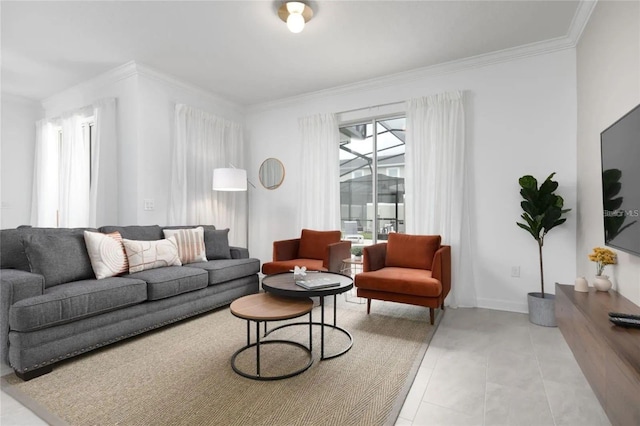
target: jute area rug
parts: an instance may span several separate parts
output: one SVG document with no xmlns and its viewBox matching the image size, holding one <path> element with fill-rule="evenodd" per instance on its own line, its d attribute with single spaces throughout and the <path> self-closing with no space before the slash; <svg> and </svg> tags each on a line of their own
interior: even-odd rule
<svg viewBox="0 0 640 426">
<path fill-rule="evenodd" d="M 337 298 L 337 323 L 351 332 L 354 340 L 352 349 L 341 357 L 320 361 L 319 326 L 313 326 L 313 365 L 301 375 L 278 381 L 257 381 L 244 378 L 233 372 L 229 362 L 232 354 L 246 343 L 246 321 L 234 317 L 226 307 L 58 364 L 51 373 L 24 383 L 12 374 L 3 378 L 3 389 L 52 424 L 95 425 L 381 425 L 395 422 L 435 328 L 429 325 L 427 308 L 373 300 L 372 314 L 366 315 L 366 304 L 346 303 L 343 294 Z M 290 345 L 263 345 L 261 360 L 263 374 L 280 374 L 304 365 L 308 359 L 302 350 Z M 293 340 L 308 344 L 308 326 L 294 326 L 274 331 L 268 338 Z M 347 338 L 341 333 L 325 329 L 325 355 L 336 353 L 347 344 Z M 238 368 L 255 373 L 255 350 L 247 350 L 238 359 Z M 333 298 L 329 296 L 325 310 L 329 322 L 333 315 Z M 319 306 L 313 310 L 313 321 L 320 321 Z M 252 326 L 252 342 L 256 329 Z"/>
</svg>

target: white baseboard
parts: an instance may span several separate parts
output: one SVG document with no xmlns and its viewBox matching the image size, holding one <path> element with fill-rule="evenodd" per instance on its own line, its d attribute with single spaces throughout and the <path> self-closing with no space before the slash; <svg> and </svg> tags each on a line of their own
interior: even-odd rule
<svg viewBox="0 0 640 426">
<path fill-rule="evenodd" d="M 528 313 L 528 306 L 526 300 L 521 303 L 517 303 L 512 301 L 508 301 L 496 299 L 489 299 L 477 298 L 477 304 L 479 308 L 482 308 L 521 313 Z"/>
</svg>

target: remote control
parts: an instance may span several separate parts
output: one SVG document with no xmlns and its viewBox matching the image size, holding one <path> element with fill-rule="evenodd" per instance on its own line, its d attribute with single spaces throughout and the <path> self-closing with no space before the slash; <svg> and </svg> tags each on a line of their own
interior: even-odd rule
<svg viewBox="0 0 640 426">
<path fill-rule="evenodd" d="M 640 320 L 640 315 L 629 314 L 625 313 L 611 312 L 609 312 L 609 317 L 624 318 Z"/>
<path fill-rule="evenodd" d="M 616 325 L 619 326 L 623 327 L 640 328 L 640 319 L 623 318 L 613 317 L 609 317 L 610 321 Z"/>
</svg>

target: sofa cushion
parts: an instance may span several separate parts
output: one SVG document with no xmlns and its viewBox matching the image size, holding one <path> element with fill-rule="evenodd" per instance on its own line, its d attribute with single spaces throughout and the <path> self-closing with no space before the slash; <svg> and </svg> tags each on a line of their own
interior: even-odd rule
<svg viewBox="0 0 640 426">
<path fill-rule="evenodd" d="M 295 266 L 304 267 L 308 270 L 323 271 L 327 271 L 327 269 L 323 267 L 323 261 L 315 259 L 291 259 L 293 260 L 277 261 L 264 263 L 262 266 L 262 273 L 265 275 L 271 275 L 284 272 L 288 272 L 294 269 Z"/>
<path fill-rule="evenodd" d="M 38 235 L 47 234 L 51 235 L 72 234 L 77 234 L 82 235 L 84 230 L 91 230 L 96 231 L 96 229 L 88 228 L 36 228 L 29 226 L 21 226 L 15 229 L 6 229 L 0 231 L 0 268 L 5 269 L 19 269 L 25 271 L 30 272 L 30 268 L 29 261 L 26 255 L 23 243 L 24 236 L 34 234 Z"/>
<path fill-rule="evenodd" d="M 364 272 L 357 274 L 355 278 L 355 286 L 362 289 L 427 297 L 439 297 L 442 291 L 442 287 L 441 282 L 431 276 L 431 271 L 422 269 L 391 267 L 385 267 L 375 271 Z"/>
<path fill-rule="evenodd" d="M 126 251 L 129 264 L 129 272 L 132 273 L 150 269 L 160 268 L 170 266 L 180 266 L 181 262 L 178 254 L 178 250 L 175 237 L 153 241 L 144 241 L 123 239 L 122 241 Z"/>
<path fill-rule="evenodd" d="M 0 268 L 5 269 L 19 269 L 25 271 L 30 271 L 29 263 L 25 253 L 22 241 L 24 234 L 24 228 L 18 228 L 16 229 L 4 229 L 0 231 Z"/>
<path fill-rule="evenodd" d="M 256 274 L 260 271 L 260 263 L 259 259 L 249 258 L 247 259 L 222 259 L 205 262 L 186 265 L 187 268 L 194 268 L 203 269 L 208 272 L 208 284 L 213 285 L 223 283 L 232 280 L 249 276 Z"/>
<path fill-rule="evenodd" d="M 62 284 L 45 290 L 43 295 L 21 300 L 10 307 L 9 321 L 11 330 L 24 332 L 52 326 L 107 312 L 143 302 L 147 297 L 146 283 L 140 280 L 118 277 L 114 277 L 101 280 L 83 280 Z"/>
<path fill-rule="evenodd" d="M 197 262 L 206 262 L 207 260 L 205 251 L 204 236 L 204 230 L 201 226 L 196 228 L 172 229 L 163 229 L 164 238 L 175 237 L 181 264 L 185 264 Z"/>
<path fill-rule="evenodd" d="M 341 231 L 318 231 L 306 229 L 303 229 L 301 235 L 298 257 L 300 258 L 317 259 L 324 259 L 328 245 L 330 244 L 339 242 L 341 237 Z"/>
<path fill-rule="evenodd" d="M 136 240 L 149 241 L 160 240 L 164 238 L 161 226 L 155 225 L 148 225 L 146 226 L 104 226 L 99 228 L 100 232 L 105 233 L 119 232 L 123 239 Z"/>
<path fill-rule="evenodd" d="M 93 270 L 97 279 L 101 279 L 119 275 L 129 272 L 129 266 L 125 250 L 119 232 L 115 232 L 108 234 L 104 234 L 97 232 L 84 231 L 84 237 L 86 246 Z"/>
<path fill-rule="evenodd" d="M 441 238 L 439 235 L 411 235 L 396 233 L 389 233 L 388 237 L 385 266 L 424 269 L 431 270 L 433 259 L 436 252 L 440 246 Z"/>
<path fill-rule="evenodd" d="M 201 269 L 176 266 L 172 266 L 164 268 L 147 270 L 131 274 L 126 276 L 128 278 L 136 278 L 147 282 L 147 300 L 157 300 L 200 289 L 207 287 L 208 283 L 208 277 L 207 272 Z"/>
<path fill-rule="evenodd" d="M 205 230 L 204 235 L 206 250 L 206 256 L 208 260 L 225 259 L 230 259 L 232 258 L 228 239 L 229 229 L 222 229 L 220 230 Z"/>
<path fill-rule="evenodd" d="M 46 288 L 69 282 L 95 278 L 82 233 L 73 233 L 62 232 L 58 233 L 41 233 L 25 235 L 23 239 L 26 254 L 30 264 L 31 272 L 39 274 L 44 276 Z"/>
</svg>

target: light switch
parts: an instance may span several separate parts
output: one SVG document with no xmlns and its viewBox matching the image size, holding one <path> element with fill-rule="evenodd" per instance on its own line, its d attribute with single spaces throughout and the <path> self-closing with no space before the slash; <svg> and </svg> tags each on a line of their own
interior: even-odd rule
<svg viewBox="0 0 640 426">
<path fill-rule="evenodd" d="M 520 277 L 520 267 L 518 266 L 512 266 L 511 269 L 511 277 Z"/>
</svg>

